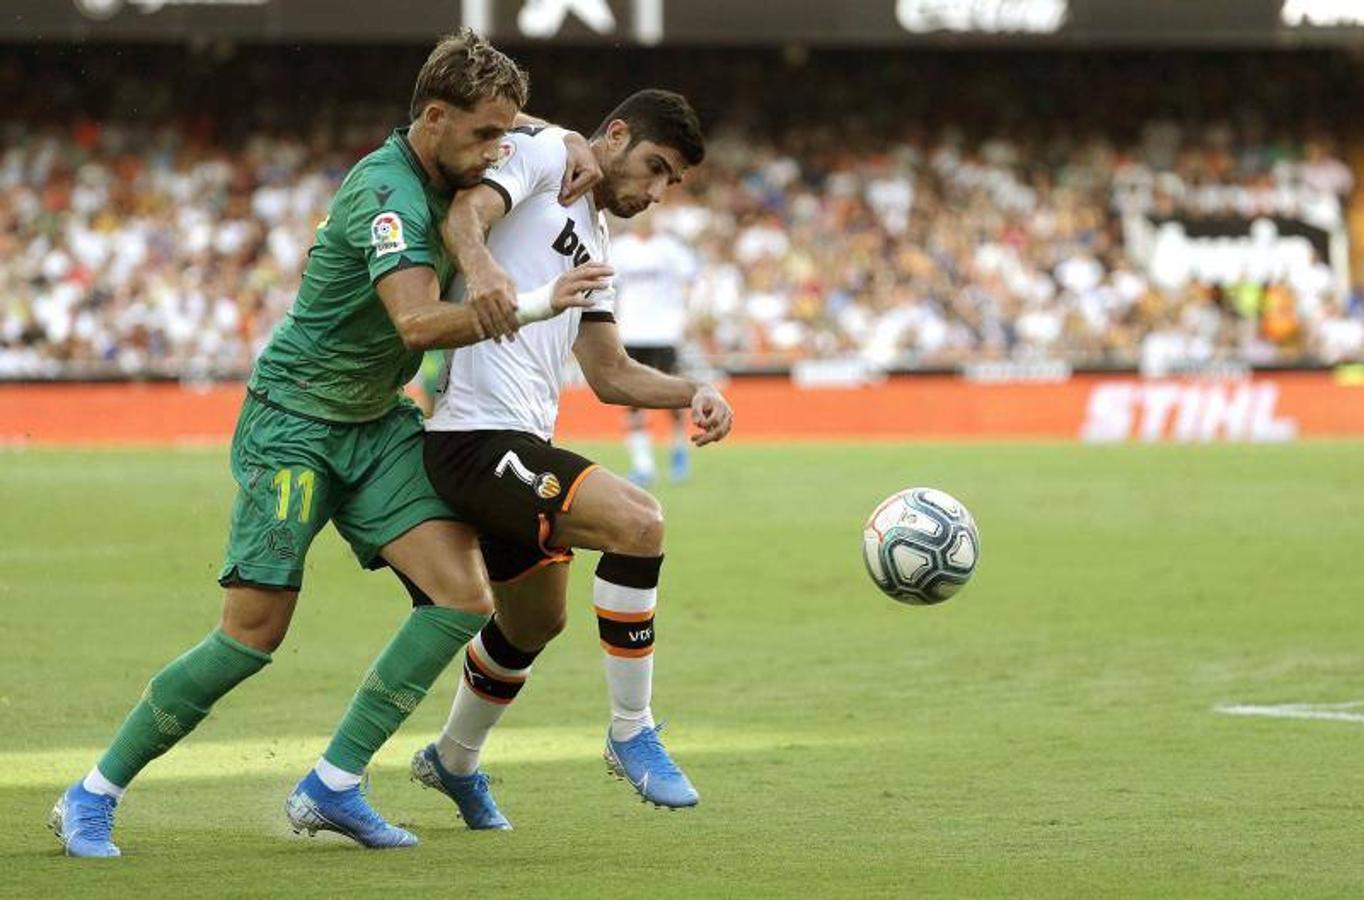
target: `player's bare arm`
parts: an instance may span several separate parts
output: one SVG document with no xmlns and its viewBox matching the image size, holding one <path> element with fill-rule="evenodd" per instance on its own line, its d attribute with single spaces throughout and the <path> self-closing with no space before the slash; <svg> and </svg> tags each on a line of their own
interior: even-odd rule
<svg viewBox="0 0 1364 900">
<path fill-rule="evenodd" d="M 509 332 L 496 318 L 486 317 L 486 311 L 475 307 L 449 304 L 441 301 L 439 284 L 435 271 L 427 266 L 415 266 L 397 271 L 381 279 L 376 289 L 405 347 L 414 350 L 465 346 Z"/>
<path fill-rule="evenodd" d="M 517 292 L 515 283 L 496 262 L 485 244 L 488 230 L 505 216 L 508 210 L 502 195 L 488 185 L 481 185 L 457 194 L 441 226 L 441 237 L 448 253 L 453 256 L 466 281 L 465 302 L 483 312 L 485 329 L 501 323 L 505 332 L 514 332 L 519 325 L 516 320 Z"/>
<path fill-rule="evenodd" d="M 566 207 L 571 205 L 590 191 L 603 179 L 604 175 L 601 165 L 586 138 L 576 132 L 570 131 L 563 136 L 567 152 L 567 160 L 559 195 L 559 204 Z"/>
<path fill-rule="evenodd" d="M 473 307 L 490 336 L 510 334 L 526 322 L 549 317 L 570 307 L 591 305 L 587 293 L 607 288 L 613 269 L 603 264 L 588 262 L 567 272 L 549 286 L 518 295 L 515 283 L 495 260 L 485 244 L 488 230 L 507 213 L 506 201 L 498 191 L 485 184 L 457 195 L 442 226 L 442 237 L 448 251 L 456 260 L 466 279 L 467 287 L 465 302 Z"/>
<path fill-rule="evenodd" d="M 628 356 L 621 342 L 616 324 L 608 321 L 584 321 L 572 348 L 589 385 L 600 400 L 613 405 L 660 409 L 691 409 L 693 423 L 701 430 L 692 437 L 692 443 L 701 446 L 721 440 L 730 432 L 733 421 L 732 408 L 720 392 L 711 385 L 679 376 L 669 375 L 635 361 Z"/>
</svg>

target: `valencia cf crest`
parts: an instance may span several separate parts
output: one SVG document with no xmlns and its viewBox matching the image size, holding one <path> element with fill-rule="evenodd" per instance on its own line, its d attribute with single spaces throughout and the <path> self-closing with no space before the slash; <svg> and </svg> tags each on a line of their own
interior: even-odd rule
<svg viewBox="0 0 1364 900">
<path fill-rule="evenodd" d="M 544 473 L 537 476 L 535 480 L 534 487 L 535 492 L 540 498 L 548 500 L 552 499 L 558 496 L 561 491 L 561 485 L 556 476 L 552 473 Z"/>
</svg>

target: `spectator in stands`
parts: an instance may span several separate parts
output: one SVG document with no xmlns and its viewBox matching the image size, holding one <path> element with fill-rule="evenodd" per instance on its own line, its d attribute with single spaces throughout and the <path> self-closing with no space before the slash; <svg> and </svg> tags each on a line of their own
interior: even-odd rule
<svg viewBox="0 0 1364 900">
<path fill-rule="evenodd" d="M 926 77 L 952 78 L 957 87 L 952 104 L 906 96 L 902 108 L 848 106 L 860 80 L 876 82 L 901 63 L 889 56 L 880 63 L 781 74 L 800 80 L 789 92 L 768 92 L 773 75 L 736 60 L 694 76 L 715 79 L 733 114 L 710 126 L 712 155 L 657 223 L 696 248 L 700 264 L 689 302 L 697 348 L 711 363 L 733 367 L 779 365 L 810 357 L 861 357 L 878 366 L 952 366 L 975 360 L 1059 359 L 1082 365 L 1138 365 L 1157 370 L 1219 362 L 1345 362 L 1364 356 L 1364 309 L 1340 288 L 1340 274 L 1321 258 L 1263 279 L 1193 277 L 1175 286 L 1147 277 L 1130 225 L 1139 220 L 1293 219 L 1337 233 L 1355 177 L 1336 151 L 1338 137 L 1309 122 L 1294 133 L 1269 131 L 1285 117 L 1253 110 L 1217 119 L 1182 111 L 1153 84 L 1134 101 L 1124 74 L 1041 60 L 1027 76 L 1096 98 L 1070 114 L 1045 116 L 1003 63 L 985 63 L 967 76 L 938 60 L 925 61 Z M 325 203 L 348 164 L 382 136 L 389 124 L 383 109 L 363 102 L 364 66 L 348 72 L 318 58 L 315 72 L 284 59 L 248 67 L 240 77 L 277 83 L 282 67 L 299 78 L 353 79 L 356 102 L 287 113 L 290 96 L 276 94 L 247 118 L 209 114 L 232 103 L 220 94 L 177 96 L 173 71 L 117 69 L 110 59 L 91 64 L 105 75 L 77 84 L 61 67 L 42 73 L 53 93 L 84 109 L 101 85 L 111 92 L 106 111 L 42 125 L 43 108 L 19 106 L 0 130 L 0 377 L 207 376 L 242 374 L 284 312 Z M 1232 68 L 1196 69 L 1169 76 L 1199 86 L 1187 95 L 1236 97 L 1249 83 Z M 0 67 L 0 85 L 34 75 L 20 67 Z M 1264 81 L 1292 60 L 1268 59 L 1255 71 Z M 1325 77 L 1299 60 L 1298 81 Z M 299 87 L 298 104 L 318 96 Z M 144 121 L 128 111 L 158 110 Z"/>
</svg>

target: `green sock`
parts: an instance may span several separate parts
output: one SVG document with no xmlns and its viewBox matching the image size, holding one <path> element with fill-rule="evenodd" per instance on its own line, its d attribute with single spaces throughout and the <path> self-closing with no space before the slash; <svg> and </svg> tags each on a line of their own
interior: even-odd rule
<svg viewBox="0 0 1364 900">
<path fill-rule="evenodd" d="M 199 724 L 215 702 L 242 681 L 259 671 L 272 660 L 270 655 L 247 646 L 215 629 L 200 643 L 170 663 L 150 680 L 140 700 L 127 717 L 97 765 L 101 773 L 114 784 L 124 787 L 152 760 L 164 753 Z"/>
<path fill-rule="evenodd" d="M 343 770 L 356 774 L 363 772 L 376 752 L 418 705 L 436 679 L 465 644 L 483 627 L 490 617 L 435 606 L 423 606 L 415 609 L 368 672 L 324 755 L 325 759 Z"/>
</svg>

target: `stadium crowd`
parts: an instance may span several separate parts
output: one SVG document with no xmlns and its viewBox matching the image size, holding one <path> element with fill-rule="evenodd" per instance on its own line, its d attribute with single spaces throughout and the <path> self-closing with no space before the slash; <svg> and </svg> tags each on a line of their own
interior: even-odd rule
<svg viewBox="0 0 1364 900">
<path fill-rule="evenodd" d="M 847 67 L 834 55 L 807 58 L 790 52 L 767 61 L 721 53 L 719 63 L 686 67 L 696 84 L 678 84 L 666 59 L 643 67 L 629 53 L 617 63 L 643 85 L 650 78 L 688 91 L 711 123 L 708 160 L 657 215 L 655 224 L 684 238 L 700 264 L 690 292 L 692 345 L 712 363 L 741 369 L 815 358 L 858 358 L 885 367 L 940 367 L 980 361 L 1061 361 L 1080 366 L 1140 365 L 1155 372 L 1186 365 L 1336 363 L 1364 358 L 1364 308 L 1320 251 L 1287 263 L 1171 277 L 1142 263 L 1143 222 L 1269 219 L 1304 223 L 1324 235 L 1341 235 L 1354 180 L 1324 104 L 1341 72 L 1312 58 L 1235 57 L 1211 72 L 1192 60 L 1161 87 L 1130 95 L 1129 76 L 1143 61 L 939 56 Z M 314 228 L 346 167 L 402 120 L 402 110 L 370 70 L 393 62 L 368 52 L 348 61 L 320 61 L 302 77 L 279 56 L 229 62 L 241 72 L 229 90 L 177 69 L 177 59 L 132 62 L 103 56 L 51 64 L 51 91 L 0 113 L 0 378 L 164 374 L 197 377 L 242 374 L 292 300 Z M 629 79 L 609 65 L 574 82 L 543 77 L 565 58 L 563 50 L 525 59 L 533 76 L 533 109 L 589 132 Z M 0 86 L 34 81 L 22 59 L 0 65 Z M 287 70 L 302 83 L 269 94 Z M 354 92 L 315 89 L 332 81 L 362 86 Z M 198 60 L 203 72 L 222 72 L 223 61 Z M 885 85 L 933 87 L 894 95 Z"/>
</svg>

